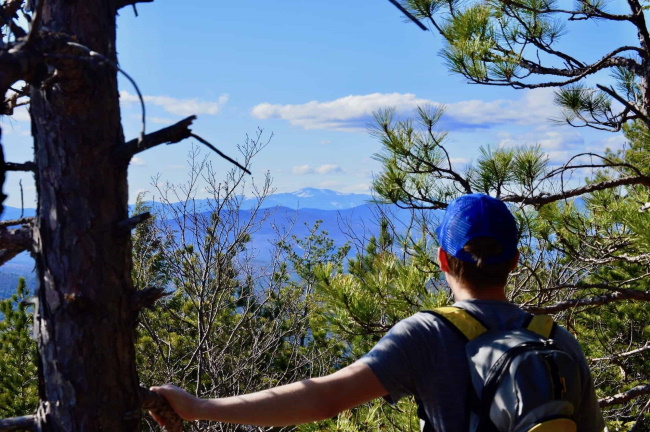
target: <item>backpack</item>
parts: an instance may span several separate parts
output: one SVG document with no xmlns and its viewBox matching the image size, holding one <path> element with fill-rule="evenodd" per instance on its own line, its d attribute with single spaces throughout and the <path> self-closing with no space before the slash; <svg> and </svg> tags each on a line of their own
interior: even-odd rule
<svg viewBox="0 0 650 432">
<path fill-rule="evenodd" d="M 554 342 L 552 338 L 556 325 L 549 315 L 529 315 L 523 327 L 509 330 L 490 330 L 468 311 L 457 307 L 442 307 L 428 312 L 441 318 L 455 329 L 458 334 L 466 340 L 466 352 L 469 364 L 471 383 L 469 390 L 470 432 L 576 432 L 576 425 L 571 417 L 580 400 L 580 373 L 577 362 Z M 418 413 L 425 422 L 424 431 L 433 430 L 420 405 Z"/>
</svg>

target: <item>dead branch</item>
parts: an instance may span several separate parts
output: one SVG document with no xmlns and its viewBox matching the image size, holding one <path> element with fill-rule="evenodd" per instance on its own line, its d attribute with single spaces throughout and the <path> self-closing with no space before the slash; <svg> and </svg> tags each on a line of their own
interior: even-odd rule
<svg viewBox="0 0 650 432">
<path fill-rule="evenodd" d="M 30 416 L 26 416 L 10 418 L 6 419 L 0 419 L 0 432 L 21 431 L 37 431 L 35 416 L 31 415 Z"/>
<path fill-rule="evenodd" d="M 7 162 L 4 167 L 6 171 L 15 171 L 34 172 L 36 168 L 36 164 L 32 162 L 19 163 L 15 163 Z"/>
<path fill-rule="evenodd" d="M 194 114 L 180 121 L 175 124 L 152 133 L 146 135 L 141 139 L 138 138 L 128 141 L 120 151 L 120 155 L 126 159 L 131 159 L 134 155 L 159 145 L 164 144 L 173 144 L 190 137 L 193 134 L 189 128 L 192 123 L 197 117 Z"/>
<path fill-rule="evenodd" d="M 154 287 L 150 287 L 137 291 L 135 295 L 134 307 L 137 312 L 145 308 L 152 309 L 156 301 L 171 294 L 166 292 L 163 288 Z"/>
<path fill-rule="evenodd" d="M 143 387 L 140 387 L 139 392 L 142 409 L 150 411 L 164 422 L 163 430 L 169 432 L 183 432 L 183 421 L 172 409 L 169 405 L 166 399 L 162 396 Z"/>
<path fill-rule="evenodd" d="M 27 227 L 23 227 L 17 229 L 9 230 L 5 228 L 0 230 L 0 266 L 20 253 L 27 250 L 31 250 L 32 246 L 32 237 L 31 228 Z"/>
<path fill-rule="evenodd" d="M 650 394 L 650 384 L 637 386 L 625 392 L 621 393 L 611 396 L 599 399 L 599 406 L 602 408 L 625 403 L 640 396 L 646 395 Z"/>
<path fill-rule="evenodd" d="M 28 218 L 24 218 L 12 220 L 0 221 L 0 228 L 3 228 L 11 226 L 20 225 L 26 225 L 30 224 L 35 221 L 33 217 L 26 217 Z"/>
<path fill-rule="evenodd" d="M 424 31 L 428 30 L 426 26 L 425 26 L 414 16 L 400 4 L 395 0 L 388 0 L 403 13 L 413 22 L 421 29 Z"/>
<path fill-rule="evenodd" d="M 17 38 L 22 37 L 26 35 L 25 31 L 19 26 L 13 20 L 17 12 L 20 8 L 24 0 L 8 0 L 0 6 L 0 23 L 9 27 L 11 31 Z"/>
<path fill-rule="evenodd" d="M 150 3 L 154 1 L 155 0 L 120 0 L 116 2 L 116 9 L 120 10 L 119 9 L 126 6 L 132 5 L 134 6 L 139 3 Z"/>
<path fill-rule="evenodd" d="M 643 301 L 650 301 L 650 292 L 645 292 L 628 289 L 623 290 L 619 290 L 615 293 L 592 297 L 566 300 L 547 306 L 521 306 L 527 311 L 535 314 L 550 313 L 555 313 L 577 307 L 597 306 L 628 299 Z"/>
<path fill-rule="evenodd" d="M 618 353 L 611 356 L 606 357 L 596 358 L 589 359 L 589 363 L 590 362 L 611 361 L 629 357 L 644 353 L 645 352 L 650 350 L 650 343 L 646 341 L 646 343 L 643 347 L 630 351 L 622 353 Z"/>
<path fill-rule="evenodd" d="M 224 159 L 233 164 L 239 168 L 243 171 L 250 175 L 251 173 L 249 170 L 240 164 L 235 160 L 231 158 L 219 150 L 206 140 L 201 137 L 197 135 L 192 133 L 191 136 L 196 139 L 201 143 L 205 145 L 216 153 Z"/>
<path fill-rule="evenodd" d="M 122 221 L 118 224 L 118 228 L 130 231 L 134 228 L 139 224 L 149 219 L 151 216 L 150 212 L 145 212 L 140 214 L 139 214 Z"/>
<path fill-rule="evenodd" d="M 538 207 L 549 203 L 589 193 L 601 190 L 611 189 L 619 186 L 636 185 L 642 185 L 650 187 L 650 177 L 643 175 L 638 176 L 633 176 L 625 177 L 613 180 L 609 180 L 590 184 L 556 194 L 541 194 L 537 196 L 532 196 L 510 195 L 501 197 L 502 201 L 533 205 Z"/>
</svg>

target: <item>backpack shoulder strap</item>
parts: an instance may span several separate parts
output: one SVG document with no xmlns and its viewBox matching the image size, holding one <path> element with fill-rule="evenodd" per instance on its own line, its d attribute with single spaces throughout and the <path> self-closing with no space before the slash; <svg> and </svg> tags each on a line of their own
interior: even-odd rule
<svg viewBox="0 0 650 432">
<path fill-rule="evenodd" d="M 553 319 L 550 315 L 532 315 L 529 320 L 525 327 L 529 330 L 537 334 L 546 339 L 550 338 L 553 335 L 556 325 Z"/>
<path fill-rule="evenodd" d="M 443 319 L 452 325 L 468 342 L 483 334 L 488 329 L 477 319 L 467 311 L 461 308 L 451 306 L 438 308 L 426 312 L 431 313 Z"/>
</svg>

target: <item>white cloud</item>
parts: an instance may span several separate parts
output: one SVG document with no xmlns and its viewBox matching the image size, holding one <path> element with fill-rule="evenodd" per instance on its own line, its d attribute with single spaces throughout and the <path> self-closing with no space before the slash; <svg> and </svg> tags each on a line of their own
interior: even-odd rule
<svg viewBox="0 0 650 432">
<path fill-rule="evenodd" d="M 584 138 L 576 131 L 570 128 L 561 129 L 547 126 L 537 128 L 528 132 L 520 134 L 514 134 L 502 131 L 498 134 L 501 139 L 498 144 L 498 147 L 507 148 L 511 147 L 539 145 L 541 149 L 548 156 L 550 163 L 564 163 L 572 156 L 584 150 L 585 146 Z"/>
<path fill-rule="evenodd" d="M 315 168 L 315 172 L 319 174 L 325 174 L 342 173 L 343 171 L 340 166 L 331 164 L 324 164 L 319 167 Z"/>
<path fill-rule="evenodd" d="M 302 104 L 282 104 L 260 103 L 250 111 L 253 116 L 260 119 L 277 118 L 288 121 L 293 125 L 309 129 L 328 129 L 348 131 L 365 130 L 367 123 L 371 121 L 373 112 L 383 108 L 393 107 L 399 115 L 410 115 L 419 106 L 425 105 L 440 106 L 441 102 L 418 98 L 412 93 L 374 93 L 366 95 L 351 95 L 330 101 L 312 101 Z M 448 104 L 442 123 L 448 129 L 487 127 L 498 125 L 527 125 L 544 124 L 557 113 L 557 108 L 553 103 L 553 89 L 537 89 L 522 91 L 519 99 L 502 99 L 491 101 L 474 100 L 462 101 Z"/>
<path fill-rule="evenodd" d="M 308 165 L 303 165 L 299 166 L 294 166 L 292 169 L 293 174 L 296 174 L 300 175 L 309 174 L 313 172 L 313 169 Z"/>
<path fill-rule="evenodd" d="M 294 166 L 292 169 L 293 174 L 301 175 L 314 174 L 326 175 L 331 174 L 341 173 L 344 171 L 340 166 L 331 164 L 325 164 L 318 167 L 311 167 L 310 165 L 306 165 Z"/>
<path fill-rule="evenodd" d="M 379 109 L 392 106 L 401 111 L 409 109 L 414 109 L 419 105 L 431 103 L 424 99 L 418 99 L 412 94 L 392 93 L 388 94 L 375 93 L 367 95 L 351 95 L 331 101 L 324 102 L 314 101 L 298 105 L 281 105 L 266 103 L 259 104 L 252 109 L 251 114 L 258 119 L 279 118 L 289 121 L 293 125 L 300 126 L 306 129 L 365 130 L 365 122 L 368 121 L 373 112 Z"/>
<path fill-rule="evenodd" d="M 606 149 L 614 150 L 619 150 L 625 147 L 628 141 L 622 133 L 618 133 L 610 136 L 605 139 L 597 141 L 591 142 L 589 144 L 586 148 L 589 151 L 599 153 L 604 153 Z"/>
<path fill-rule="evenodd" d="M 202 101 L 198 99 L 179 99 L 166 96 L 143 96 L 145 104 L 157 105 L 169 113 L 181 116 L 188 116 L 193 114 L 200 115 L 202 114 L 217 115 L 228 100 L 228 95 L 222 95 L 216 102 L 206 101 Z M 120 91 L 120 99 L 122 103 L 127 104 L 139 103 L 139 98 L 135 95 L 131 94 L 126 91 Z"/>
<path fill-rule="evenodd" d="M 147 121 L 151 123 L 165 125 L 170 125 L 176 122 L 178 120 L 170 119 L 171 118 L 157 117 L 153 116 L 151 117 L 147 117 Z"/>
<path fill-rule="evenodd" d="M 135 156 L 131 159 L 130 163 L 131 165 L 136 166 L 146 166 L 146 162 L 140 157 Z"/>
</svg>

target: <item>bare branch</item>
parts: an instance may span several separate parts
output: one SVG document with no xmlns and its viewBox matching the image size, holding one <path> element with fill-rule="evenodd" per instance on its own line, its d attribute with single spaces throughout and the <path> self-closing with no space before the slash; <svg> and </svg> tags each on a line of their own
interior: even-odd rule
<svg viewBox="0 0 650 432">
<path fill-rule="evenodd" d="M 151 216 L 150 212 L 145 212 L 122 221 L 118 225 L 119 229 L 131 230 L 141 223 L 149 219 Z"/>
<path fill-rule="evenodd" d="M 640 110 L 633 104 L 628 101 L 619 95 L 612 89 L 604 86 L 600 84 L 597 84 L 596 87 L 610 96 L 615 99 L 623 105 L 629 110 L 636 114 L 649 128 L 650 126 L 650 117 L 645 113 Z"/>
<path fill-rule="evenodd" d="M 650 177 L 642 175 L 640 176 L 633 176 L 625 177 L 613 180 L 609 180 L 590 184 L 556 194 L 541 194 L 537 196 L 532 196 L 510 195 L 501 197 L 501 201 L 511 202 L 539 206 L 553 202 L 589 193 L 601 190 L 611 189 L 619 186 L 636 185 L 642 185 L 650 187 Z"/>
<path fill-rule="evenodd" d="M 233 164 L 245 172 L 250 175 L 252 173 L 248 169 L 240 164 L 235 160 L 231 158 L 219 150 L 206 140 L 199 136 L 192 133 L 191 136 L 196 139 L 200 142 L 208 147 L 215 152 L 220 156 L 226 160 Z"/>
<path fill-rule="evenodd" d="M 159 145 L 164 144 L 174 144 L 193 135 L 189 128 L 192 123 L 197 117 L 194 114 L 180 121 L 175 124 L 144 136 L 143 139 L 133 139 L 126 143 L 120 151 L 121 156 L 130 160 L 134 155 Z"/>
<path fill-rule="evenodd" d="M 154 1 L 155 0 L 120 0 L 116 2 L 116 7 L 118 10 L 123 7 L 131 5 L 135 6 L 136 4 L 141 3 L 150 3 Z"/>
<path fill-rule="evenodd" d="M 602 408 L 625 403 L 640 396 L 646 395 L 650 394 L 650 384 L 637 386 L 625 392 L 621 393 L 611 396 L 599 399 L 599 406 Z"/>
<path fill-rule="evenodd" d="M 152 287 L 140 290 L 135 293 L 134 309 L 138 311 L 147 308 L 152 309 L 156 301 L 160 300 L 160 299 L 169 295 L 163 288 Z"/>
<path fill-rule="evenodd" d="M 618 353 L 611 356 L 606 357 L 596 358 L 589 359 L 590 362 L 611 361 L 629 357 L 644 353 L 645 352 L 650 350 L 650 343 L 646 341 L 646 343 L 643 347 L 630 351 L 622 353 Z"/>
<path fill-rule="evenodd" d="M 26 416 L 10 418 L 6 419 L 0 419 L 0 432 L 21 431 L 37 431 L 37 425 L 35 416 L 31 415 L 30 416 Z"/>
<path fill-rule="evenodd" d="M 621 289 L 614 293 L 585 298 L 572 299 L 561 301 L 549 306 L 521 306 L 527 311 L 535 314 L 548 313 L 555 313 L 570 309 L 577 307 L 584 307 L 597 306 L 612 303 L 618 301 L 630 299 L 642 301 L 650 301 L 650 292 L 646 292 L 629 289 Z"/>
<path fill-rule="evenodd" d="M 422 30 L 426 31 L 428 30 L 426 26 L 425 26 L 414 16 L 400 4 L 395 0 L 388 0 L 403 13 Z"/>
<path fill-rule="evenodd" d="M 0 228 L 3 228 L 11 226 L 20 225 L 25 225 L 30 224 L 35 221 L 33 217 L 27 217 L 29 218 L 24 218 L 12 220 L 0 221 Z"/>
<path fill-rule="evenodd" d="M 7 25 L 10 29 L 13 34 L 18 38 L 22 37 L 26 35 L 25 31 L 13 21 L 13 19 L 25 0 L 8 0 L 0 6 L 0 21 L 1 25 Z"/>
<path fill-rule="evenodd" d="M 27 227 L 22 227 L 22 228 L 10 230 L 6 229 L 0 229 L 0 266 L 20 253 L 27 250 L 31 250 L 32 246 L 32 237 L 31 228 Z"/>
<path fill-rule="evenodd" d="M 5 165 L 4 169 L 7 171 L 17 171 L 34 172 L 36 169 L 36 164 L 32 162 L 19 163 L 15 163 L 7 162 Z"/>
<path fill-rule="evenodd" d="M 183 432 L 183 421 L 172 409 L 169 405 L 166 399 L 162 396 L 143 387 L 140 387 L 139 392 L 142 409 L 150 411 L 158 417 L 164 422 L 165 426 L 163 429 L 168 432 Z"/>
</svg>

